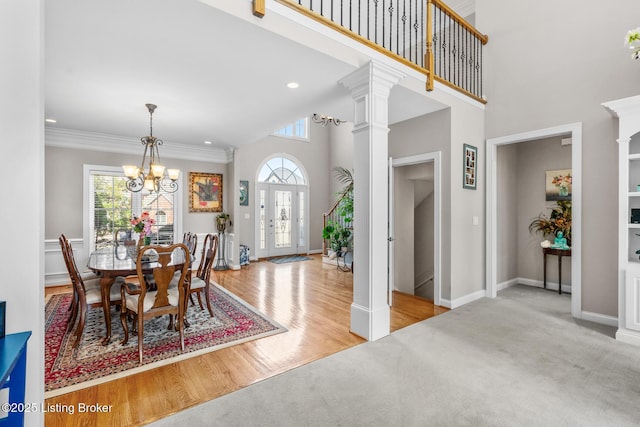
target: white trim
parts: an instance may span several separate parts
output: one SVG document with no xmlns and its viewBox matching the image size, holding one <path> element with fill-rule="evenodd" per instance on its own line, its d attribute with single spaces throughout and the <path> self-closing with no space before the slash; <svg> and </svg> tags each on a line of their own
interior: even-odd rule
<svg viewBox="0 0 640 427">
<path fill-rule="evenodd" d="M 618 329 L 615 336 L 616 340 L 629 344 L 634 344 L 632 345 L 640 346 L 640 335 L 629 330 L 625 329 Z"/>
<path fill-rule="evenodd" d="M 514 284 L 519 284 L 544 289 L 544 282 L 539 280 L 538 280 L 519 277 L 511 280 L 517 282 Z M 554 282 L 547 281 L 547 285 L 546 289 L 557 292 L 558 288 L 558 283 Z M 562 284 L 562 291 L 568 294 L 572 293 L 572 285 Z"/>
<path fill-rule="evenodd" d="M 486 198 L 487 219 L 486 226 L 486 293 L 487 297 L 495 298 L 497 293 L 497 196 L 497 146 L 543 139 L 556 136 L 570 134 L 573 142 L 572 147 L 572 246 L 571 269 L 572 284 L 571 313 L 573 317 L 582 318 L 582 279 L 581 274 L 582 212 L 582 123 L 577 122 L 558 126 L 495 138 L 487 139 L 487 156 L 486 179 L 487 183 Z"/>
<path fill-rule="evenodd" d="M 610 316 L 586 311 L 582 311 L 582 320 L 588 321 L 609 326 L 618 328 L 618 317 Z"/>
<path fill-rule="evenodd" d="M 516 285 L 520 283 L 519 280 L 521 279 L 517 278 L 516 278 L 497 284 L 497 291 L 500 291 L 505 289 Z"/>
<path fill-rule="evenodd" d="M 139 138 L 128 137 L 58 128 L 45 127 L 45 145 L 48 146 L 113 153 L 130 154 L 138 156 L 142 156 L 143 148 Z M 190 145 L 170 142 L 165 141 L 162 147 L 162 157 L 198 161 L 205 161 L 226 164 L 232 161 L 228 150 L 211 147 Z"/>
<path fill-rule="evenodd" d="M 311 255 L 312 254 L 322 254 L 322 249 L 317 249 L 313 250 L 309 250 L 308 249 L 307 254 Z"/>
<path fill-rule="evenodd" d="M 461 297 L 457 298 L 454 300 L 445 299 L 441 299 L 441 304 L 435 304 L 438 305 L 443 306 L 450 309 L 455 309 L 464 305 L 483 298 L 486 296 L 484 290 L 479 290 Z"/>
<path fill-rule="evenodd" d="M 434 272 L 433 276 L 434 290 L 434 305 L 442 305 L 441 286 L 441 266 L 442 253 L 441 238 L 441 220 L 442 216 L 441 195 L 441 187 L 442 183 L 441 176 L 441 151 L 426 153 L 393 159 L 392 164 L 393 168 L 398 167 L 430 162 L 434 162 Z M 394 200 L 389 200 L 390 205 Z"/>
</svg>

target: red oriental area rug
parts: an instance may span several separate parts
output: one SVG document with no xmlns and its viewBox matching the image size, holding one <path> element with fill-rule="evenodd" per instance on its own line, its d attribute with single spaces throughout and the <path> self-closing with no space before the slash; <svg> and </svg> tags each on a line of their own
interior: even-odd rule
<svg viewBox="0 0 640 427">
<path fill-rule="evenodd" d="M 198 303 L 189 306 L 187 318 L 191 326 L 185 329 L 185 350 L 181 353 L 178 332 L 167 330 L 168 316 L 162 316 L 145 322 L 143 346 L 143 365 L 138 364 L 137 335 L 130 333 L 128 345 L 122 346 L 123 331 L 118 312 L 112 307 L 112 338 L 109 345 L 103 346 L 100 342 L 106 333 L 102 308 L 89 309 L 82 340 L 77 348 L 73 350 L 74 334 L 67 332 L 68 308 L 72 298 L 71 294 L 52 295 L 46 303 L 45 312 L 45 399 L 97 384 L 244 342 L 284 332 L 286 328 L 267 318 L 236 296 L 214 283 L 210 287 L 210 296 L 214 317 L 210 316 L 207 309 L 201 310 Z"/>
</svg>

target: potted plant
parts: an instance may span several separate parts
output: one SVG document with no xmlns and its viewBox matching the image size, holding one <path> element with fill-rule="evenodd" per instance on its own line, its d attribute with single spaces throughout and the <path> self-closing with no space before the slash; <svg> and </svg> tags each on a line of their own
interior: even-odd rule
<svg viewBox="0 0 640 427">
<path fill-rule="evenodd" d="M 558 232 L 562 232 L 568 246 L 571 246 L 571 227 L 572 223 L 571 214 L 571 201 L 558 201 L 556 206 L 552 207 L 549 215 L 541 214 L 532 221 L 529 225 L 529 229 L 530 233 L 539 232 L 546 236 L 557 236 Z"/>
<path fill-rule="evenodd" d="M 339 182 L 345 185 L 343 189 L 336 194 L 340 201 L 336 209 L 338 220 L 333 221 L 329 220 L 322 232 L 323 239 L 328 240 L 331 251 L 338 255 L 351 251 L 352 247 L 352 242 L 353 228 L 352 230 L 354 204 L 353 203 L 353 179 L 352 174 L 348 169 L 341 167 L 336 167 L 333 172 Z"/>
<path fill-rule="evenodd" d="M 223 213 L 218 214 L 216 218 L 216 227 L 219 232 L 224 233 L 226 229 L 227 223 L 227 222 L 230 218 L 229 214 L 223 212 Z"/>
</svg>

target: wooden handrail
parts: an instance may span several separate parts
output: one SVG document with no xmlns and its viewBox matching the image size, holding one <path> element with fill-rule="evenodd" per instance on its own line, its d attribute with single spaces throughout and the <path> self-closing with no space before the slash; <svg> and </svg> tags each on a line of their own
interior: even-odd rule
<svg viewBox="0 0 640 427">
<path fill-rule="evenodd" d="M 488 41 L 488 36 L 481 33 L 453 10 L 441 0 L 426 0 L 430 3 L 432 3 L 436 6 L 444 11 L 468 31 L 475 35 L 482 43 L 484 45 L 486 45 Z"/>
</svg>

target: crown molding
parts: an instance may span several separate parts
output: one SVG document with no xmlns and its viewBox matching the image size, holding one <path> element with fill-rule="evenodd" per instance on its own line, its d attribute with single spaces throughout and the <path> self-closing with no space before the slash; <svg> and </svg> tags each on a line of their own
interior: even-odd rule
<svg viewBox="0 0 640 427">
<path fill-rule="evenodd" d="M 140 139 L 136 138 L 66 129 L 45 127 L 45 145 L 48 146 L 105 152 L 138 155 L 142 152 Z M 162 158 L 169 158 L 200 161 L 206 161 L 226 164 L 232 161 L 232 151 L 211 147 L 202 147 L 164 141 L 162 148 Z"/>
</svg>

